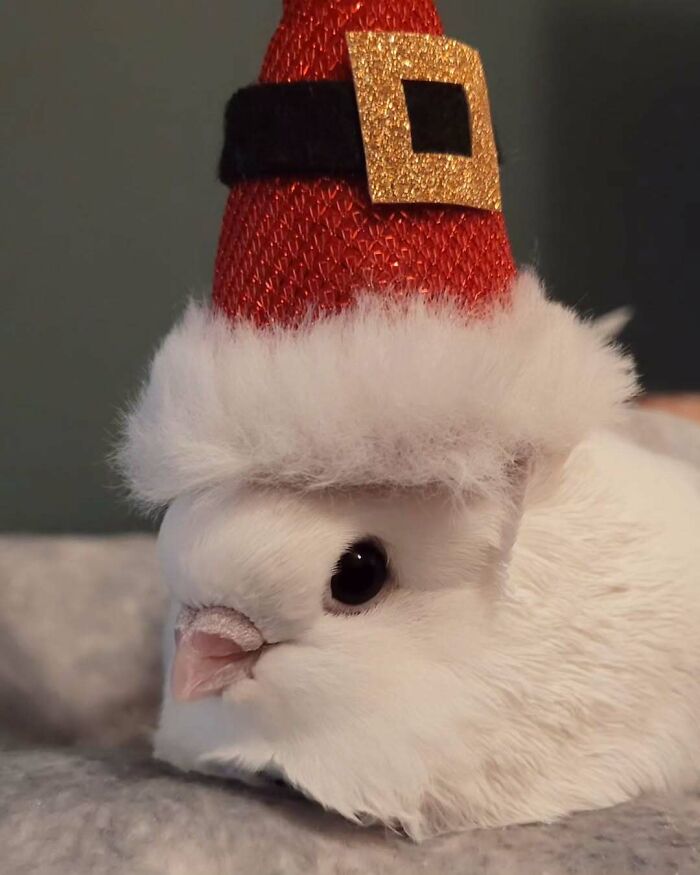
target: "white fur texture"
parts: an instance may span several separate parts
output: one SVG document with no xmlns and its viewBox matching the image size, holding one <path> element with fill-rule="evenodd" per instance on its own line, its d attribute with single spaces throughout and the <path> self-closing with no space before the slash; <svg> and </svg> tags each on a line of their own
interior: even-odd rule
<svg viewBox="0 0 700 875">
<path fill-rule="evenodd" d="M 245 612 L 275 646 L 262 656 L 251 679 L 237 683 L 221 697 L 183 705 L 172 700 L 166 687 L 156 754 L 183 768 L 235 775 L 266 772 L 282 776 L 312 798 L 352 819 L 399 826 L 415 839 L 466 827 L 553 820 L 574 811 L 613 805 L 643 792 L 687 785 L 700 775 L 700 472 L 685 463 L 658 455 L 610 432 L 596 432 L 580 443 L 563 467 L 538 461 L 517 514 L 514 501 L 490 497 L 456 503 L 447 495 L 294 492 L 289 490 L 221 487 L 176 500 L 165 517 L 159 544 L 175 613 L 181 604 L 224 604 Z M 386 544 L 395 580 L 378 604 L 354 617 L 330 614 L 323 608 L 334 564 L 348 542 L 370 534 Z"/>
<path fill-rule="evenodd" d="M 234 327 L 208 309 L 192 306 L 156 354 L 146 388 L 128 418 L 121 462 L 135 495 L 148 505 L 163 506 L 180 494 L 230 481 L 314 488 L 357 486 L 443 487 L 460 494 L 471 492 L 492 494 L 506 486 L 513 462 L 528 454 L 566 455 L 592 428 L 612 425 L 635 388 L 631 364 L 594 325 L 581 321 L 573 312 L 547 300 L 533 275 L 525 273 L 515 283 L 512 304 L 487 319 L 468 320 L 456 307 L 427 305 L 421 297 L 391 304 L 370 296 L 346 314 L 314 321 L 297 330 L 259 330 L 246 323 Z"/>
</svg>

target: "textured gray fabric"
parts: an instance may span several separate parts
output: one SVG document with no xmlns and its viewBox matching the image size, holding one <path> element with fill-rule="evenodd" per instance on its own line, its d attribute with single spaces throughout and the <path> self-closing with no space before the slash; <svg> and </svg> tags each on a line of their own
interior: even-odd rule
<svg viewBox="0 0 700 875">
<path fill-rule="evenodd" d="M 81 742 L 92 745 L 131 744 L 144 739 L 154 722 L 160 685 L 160 629 L 163 603 L 153 539 L 147 536 L 89 537 L 54 537 L 0 536 L 0 733 L 6 741 Z"/>
<path fill-rule="evenodd" d="M 201 778 L 185 778 L 133 754 L 34 751 L 6 753 L 0 765 L 0 783 L 3 815 L 0 819 L 0 870 L 5 875 L 269 875 L 400 875 L 632 875 L 696 875 L 700 870 L 700 795 L 655 803 L 639 802 L 608 811 L 586 813 L 551 826 L 538 825 L 465 833 L 417 845 L 379 830 L 357 828 L 301 799 L 250 791 L 238 786 Z"/>
<path fill-rule="evenodd" d="M 144 744 L 155 718 L 160 682 L 160 628 L 163 605 L 152 537 L 82 538 L 15 536 L 0 538 L 0 875 L 239 875 L 296 875 L 425 873 L 429 875 L 696 875 L 700 872 L 700 792 L 669 799 L 643 800 L 610 810 L 583 814 L 554 825 L 536 825 L 450 836 L 419 846 L 379 830 L 357 828 L 284 791 L 252 791 L 236 784 L 178 774 L 150 760 Z M 700 462 L 700 429 L 658 413 L 638 413 L 631 424 L 638 439 L 656 451 Z"/>
<path fill-rule="evenodd" d="M 700 470 L 700 429 L 696 423 L 656 410 L 643 410 L 637 409 L 632 412 L 623 430 L 626 435 L 648 449 L 693 464 Z"/>
</svg>

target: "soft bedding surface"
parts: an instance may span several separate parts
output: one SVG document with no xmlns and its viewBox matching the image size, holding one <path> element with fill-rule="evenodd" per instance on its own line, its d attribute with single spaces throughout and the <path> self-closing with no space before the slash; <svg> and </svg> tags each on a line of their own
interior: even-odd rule
<svg viewBox="0 0 700 875">
<path fill-rule="evenodd" d="M 303 800 L 252 792 L 235 785 L 177 775 L 135 753 L 85 750 L 23 750 L 4 754 L 0 770 L 0 842 L 2 875 L 162 875 L 273 875 L 351 875 L 609 875 L 696 875 L 700 870 L 700 794 L 669 800 L 649 800 L 601 812 L 586 813 L 554 825 L 537 825 L 448 836 L 418 846 L 382 831 L 357 828 Z"/>
</svg>

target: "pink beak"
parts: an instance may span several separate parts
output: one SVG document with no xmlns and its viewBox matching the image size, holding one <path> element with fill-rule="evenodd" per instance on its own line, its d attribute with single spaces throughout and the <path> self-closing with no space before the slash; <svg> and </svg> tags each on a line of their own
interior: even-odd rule
<svg viewBox="0 0 700 875">
<path fill-rule="evenodd" d="M 257 627 L 244 615 L 232 609 L 221 607 L 214 607 L 195 610 L 185 606 L 178 617 L 175 628 L 176 650 L 172 667 L 171 682 L 172 696 L 179 701 L 190 701 L 219 694 L 233 683 L 245 677 L 250 677 L 252 668 L 262 651 L 265 641 Z"/>
</svg>

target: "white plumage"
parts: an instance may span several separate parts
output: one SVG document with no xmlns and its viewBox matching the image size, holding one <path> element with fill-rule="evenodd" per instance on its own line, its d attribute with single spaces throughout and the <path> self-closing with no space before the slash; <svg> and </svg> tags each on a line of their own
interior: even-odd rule
<svg viewBox="0 0 700 875">
<path fill-rule="evenodd" d="M 174 616 L 182 605 L 223 605 L 245 614 L 274 646 L 262 654 L 252 673 L 219 696 L 181 704 L 166 689 L 156 754 L 184 768 L 253 776 L 260 771 L 280 775 L 312 798 L 348 817 L 401 827 L 417 840 L 450 829 L 555 819 L 577 810 L 615 804 L 644 791 L 676 787 L 698 779 L 700 760 L 700 473 L 688 463 L 642 448 L 618 430 L 635 387 L 630 365 L 596 326 L 545 300 L 531 276 L 519 279 L 512 306 L 488 322 L 464 323 L 453 310 L 366 302 L 353 312 L 285 333 L 229 326 L 200 310 L 191 311 L 157 354 L 149 384 L 129 421 L 124 459 L 135 492 L 149 504 L 170 503 L 159 540 Z M 323 610 L 330 577 L 347 544 L 370 535 L 386 545 L 393 581 L 369 609 L 347 617 Z"/>
</svg>

